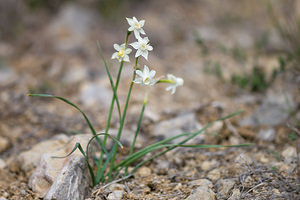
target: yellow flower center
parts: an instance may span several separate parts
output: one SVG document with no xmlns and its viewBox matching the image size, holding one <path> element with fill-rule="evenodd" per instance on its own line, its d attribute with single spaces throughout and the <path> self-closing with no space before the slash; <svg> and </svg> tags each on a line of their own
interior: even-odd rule
<svg viewBox="0 0 300 200">
<path fill-rule="evenodd" d="M 122 58 L 124 57 L 124 50 L 123 49 L 118 52 L 118 56 Z"/>
<path fill-rule="evenodd" d="M 143 43 L 143 45 L 142 43 L 140 47 L 142 51 L 145 51 L 147 48 L 147 44 Z"/>
<path fill-rule="evenodd" d="M 136 22 L 134 24 L 134 28 L 136 29 L 140 29 L 140 24 Z"/>
<path fill-rule="evenodd" d="M 150 82 L 150 78 L 149 77 L 145 77 L 144 80 L 144 84 L 149 84 Z"/>
</svg>

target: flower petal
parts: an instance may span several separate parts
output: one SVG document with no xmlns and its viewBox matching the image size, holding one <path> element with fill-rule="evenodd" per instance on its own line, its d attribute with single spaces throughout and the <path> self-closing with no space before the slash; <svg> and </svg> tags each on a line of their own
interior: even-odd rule
<svg viewBox="0 0 300 200">
<path fill-rule="evenodd" d="M 133 19 L 129 18 L 126 18 L 127 21 L 130 26 L 133 26 L 134 24 L 134 23 Z"/>
<path fill-rule="evenodd" d="M 130 44 L 134 49 L 138 49 L 140 45 L 139 42 L 134 42 Z"/>
<path fill-rule="evenodd" d="M 136 70 L 136 74 L 140 76 L 142 80 L 143 76 L 144 78 L 144 73 L 142 71 L 138 70 Z"/>
<path fill-rule="evenodd" d="M 126 54 L 130 54 L 132 51 L 132 49 L 128 48 L 123 52 Z"/>
<path fill-rule="evenodd" d="M 149 76 L 149 70 L 148 66 L 144 65 L 144 69 L 143 73 L 147 76 Z"/>
<path fill-rule="evenodd" d="M 130 62 L 129 57 L 129 56 L 125 54 L 123 60 L 123 61 L 128 62 Z"/>
<path fill-rule="evenodd" d="M 139 23 L 141 27 L 143 27 L 145 23 L 145 20 L 140 20 Z"/>
<path fill-rule="evenodd" d="M 119 46 L 121 45 L 115 44 L 113 46 L 116 51 L 120 51 L 122 48 Z"/>
<path fill-rule="evenodd" d="M 141 55 L 147 60 L 148 60 L 148 51 L 141 51 Z"/>
<path fill-rule="evenodd" d="M 138 49 L 135 55 L 136 58 L 143 54 L 143 52 L 139 49 Z"/>
<path fill-rule="evenodd" d="M 114 52 L 116 53 L 113 53 L 111 59 L 115 59 L 118 58 L 118 52 Z"/>
<path fill-rule="evenodd" d="M 149 77 L 152 78 L 155 76 L 156 72 L 155 70 L 151 70 L 149 74 Z"/>
<path fill-rule="evenodd" d="M 148 51 L 152 51 L 153 49 L 153 47 L 149 45 L 147 45 L 147 49 Z"/>
<path fill-rule="evenodd" d="M 141 28 L 139 32 L 144 35 L 146 34 L 144 30 Z"/>
</svg>

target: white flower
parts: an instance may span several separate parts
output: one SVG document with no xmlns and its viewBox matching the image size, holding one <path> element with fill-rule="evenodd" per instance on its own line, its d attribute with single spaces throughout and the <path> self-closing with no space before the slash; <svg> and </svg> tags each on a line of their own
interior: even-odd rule
<svg viewBox="0 0 300 200">
<path fill-rule="evenodd" d="M 112 57 L 110 58 L 113 59 L 118 59 L 119 62 L 123 61 L 130 62 L 129 59 L 128 53 L 129 54 L 130 54 L 132 50 L 129 48 L 127 48 L 126 49 L 125 44 L 120 45 L 116 44 L 114 44 L 114 49 L 118 52 L 113 53 Z"/>
<path fill-rule="evenodd" d="M 147 61 L 148 59 L 148 51 L 152 51 L 153 49 L 153 47 L 149 45 L 149 41 L 148 37 L 144 37 L 146 38 L 138 38 L 138 41 L 130 44 L 134 49 L 137 49 L 137 51 L 135 55 L 136 58 L 140 56 L 141 54 Z"/>
<path fill-rule="evenodd" d="M 145 33 L 142 27 L 144 26 L 145 22 L 145 20 L 142 20 L 138 21 L 136 17 L 131 18 L 133 19 L 130 18 L 126 18 L 127 21 L 130 26 L 128 29 L 128 31 L 134 31 L 134 34 L 137 39 L 140 37 L 140 33 L 145 35 Z"/>
<path fill-rule="evenodd" d="M 183 79 L 179 77 L 175 77 L 175 76 L 171 74 L 167 74 L 167 78 L 170 84 L 166 89 L 166 91 L 172 90 L 171 93 L 172 94 L 174 94 L 176 92 L 176 88 L 179 86 L 182 86 L 184 84 L 184 80 Z"/>
<path fill-rule="evenodd" d="M 139 84 L 141 84 L 143 86 L 151 86 L 155 84 L 156 83 L 156 79 L 155 81 L 154 77 L 156 73 L 156 71 L 154 70 L 149 71 L 149 69 L 145 64 L 143 71 L 139 70 L 136 70 L 136 74 L 140 77 L 138 77 L 132 82 Z"/>
</svg>

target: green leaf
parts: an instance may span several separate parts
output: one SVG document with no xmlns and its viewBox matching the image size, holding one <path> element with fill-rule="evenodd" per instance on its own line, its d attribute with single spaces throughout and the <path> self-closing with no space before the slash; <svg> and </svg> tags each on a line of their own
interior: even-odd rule
<svg viewBox="0 0 300 200">
<path fill-rule="evenodd" d="M 28 96 L 37 97 L 54 98 L 58 99 L 72 106 L 78 110 L 84 117 L 93 135 L 96 136 L 96 139 L 102 150 L 105 154 L 108 154 L 107 150 L 103 147 L 101 140 L 97 137 L 97 134 L 95 130 L 90 121 L 84 112 L 77 106 L 71 102 L 66 99 L 61 97 L 48 94 L 28 94 Z"/>
</svg>

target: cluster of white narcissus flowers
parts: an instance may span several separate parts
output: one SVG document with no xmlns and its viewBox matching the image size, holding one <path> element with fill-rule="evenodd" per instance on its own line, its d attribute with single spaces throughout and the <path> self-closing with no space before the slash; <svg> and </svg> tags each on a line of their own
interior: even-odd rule
<svg viewBox="0 0 300 200">
<path fill-rule="evenodd" d="M 169 85 L 166 89 L 167 91 L 171 90 L 171 94 L 174 94 L 178 86 L 183 86 L 184 80 L 171 74 L 167 74 L 167 79 L 160 79 L 158 80 L 154 78 L 156 71 L 154 70 L 150 70 L 145 64 L 143 71 L 137 68 L 136 72 L 137 76 L 133 82 L 139 84 L 143 86 L 152 86 L 159 82 L 169 83 Z M 141 56 L 148 60 L 148 52 L 153 50 L 153 47 L 149 43 L 148 37 L 141 38 L 141 34 L 146 35 L 145 31 L 144 31 L 143 27 L 145 23 L 145 20 L 138 21 L 136 17 L 131 18 L 125 18 L 130 26 L 128 29 L 129 32 L 134 32 L 134 35 L 137 41 L 130 44 L 128 44 L 137 50 L 135 56 L 136 59 Z M 113 53 L 112 59 L 116 59 L 120 62 L 130 62 L 129 55 L 132 51 L 130 48 L 127 48 L 127 44 L 126 43 L 119 45 L 114 43 L 114 48 L 117 52 Z"/>
</svg>

